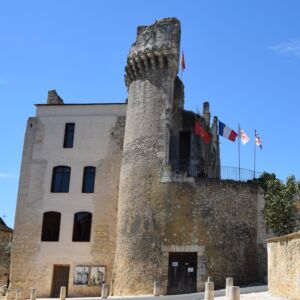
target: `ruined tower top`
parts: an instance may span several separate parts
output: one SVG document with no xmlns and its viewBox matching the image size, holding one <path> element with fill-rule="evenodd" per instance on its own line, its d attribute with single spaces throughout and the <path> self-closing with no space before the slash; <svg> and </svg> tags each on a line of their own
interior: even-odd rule
<svg viewBox="0 0 300 300">
<path fill-rule="evenodd" d="M 126 85 L 129 86 L 130 82 L 144 75 L 148 72 L 158 69 L 162 69 L 166 68 L 170 69 L 172 73 L 177 74 L 179 61 L 180 49 L 180 37 L 181 29 L 179 20 L 175 18 L 165 18 L 155 22 L 155 23 L 149 26 L 139 26 L 137 30 L 137 35 L 135 43 L 133 43 L 128 55 L 125 78 Z"/>
</svg>

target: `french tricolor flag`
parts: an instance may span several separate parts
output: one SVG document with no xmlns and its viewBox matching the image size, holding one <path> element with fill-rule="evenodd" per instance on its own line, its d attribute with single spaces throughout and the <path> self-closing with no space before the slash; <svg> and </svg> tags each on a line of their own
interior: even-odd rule
<svg viewBox="0 0 300 300">
<path fill-rule="evenodd" d="M 236 141 L 235 140 L 238 135 L 236 132 L 220 121 L 219 122 L 219 135 L 220 135 L 232 141 Z"/>
</svg>

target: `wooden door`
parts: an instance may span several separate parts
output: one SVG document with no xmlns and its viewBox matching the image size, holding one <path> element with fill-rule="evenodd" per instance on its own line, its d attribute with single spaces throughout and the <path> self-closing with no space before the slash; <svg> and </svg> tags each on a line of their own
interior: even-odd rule
<svg viewBox="0 0 300 300">
<path fill-rule="evenodd" d="M 168 291 L 167 289 L 168 294 L 179 294 L 192 293 L 196 292 L 197 276 L 197 252 L 186 252 L 178 253 L 174 252 L 169 254 L 169 262 L 168 285 Z"/>
<path fill-rule="evenodd" d="M 59 297 L 61 287 L 64 286 L 66 287 L 66 297 L 68 294 L 68 290 L 69 274 L 70 266 L 68 265 L 54 265 L 53 272 L 52 286 L 51 293 L 51 297 L 55 297 L 55 298 Z"/>
</svg>

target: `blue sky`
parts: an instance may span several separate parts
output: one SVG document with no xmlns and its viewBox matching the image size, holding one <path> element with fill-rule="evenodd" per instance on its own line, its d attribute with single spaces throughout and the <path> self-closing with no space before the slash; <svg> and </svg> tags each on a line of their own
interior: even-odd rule
<svg viewBox="0 0 300 300">
<path fill-rule="evenodd" d="M 34 103 L 45 103 L 48 90 L 55 88 L 65 102 L 123 102 L 127 95 L 123 79 L 124 68 L 128 51 L 135 38 L 137 25 L 151 24 L 158 18 L 174 16 L 181 20 L 182 28 L 182 47 L 185 53 L 186 69 L 183 75 L 186 109 L 202 110 L 202 102 L 208 100 L 211 106 L 211 113 L 232 128 L 236 128 L 239 122 L 252 139 L 241 151 L 241 167 L 253 170 L 253 130 L 257 129 L 263 142 L 263 151 L 257 151 L 257 169 L 275 172 L 282 180 L 293 173 L 300 179 L 299 151 L 300 147 L 299 135 L 300 87 L 300 2 L 296 0 L 281 1 L 273 0 L 243 0 L 229 1 L 203 0 L 187 1 L 170 0 L 135 1 L 113 0 L 105 1 L 95 0 L 83 1 L 69 0 L 17 1 L 0 1 L 0 130 L 1 136 L 0 159 L 0 214 L 9 225 L 13 227 L 24 133 L 27 118 L 35 114 Z M 221 165 L 237 166 L 237 144 L 221 138 Z"/>
</svg>

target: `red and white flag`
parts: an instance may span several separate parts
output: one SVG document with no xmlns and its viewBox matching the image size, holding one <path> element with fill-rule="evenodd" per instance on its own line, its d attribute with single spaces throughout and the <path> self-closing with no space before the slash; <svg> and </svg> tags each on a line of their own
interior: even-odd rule
<svg viewBox="0 0 300 300">
<path fill-rule="evenodd" d="M 202 127 L 200 122 L 199 119 L 195 119 L 195 123 L 194 128 L 195 135 L 196 135 L 200 136 L 203 140 L 205 144 L 209 144 L 211 141 L 211 136 L 209 132 L 208 132 Z"/>
<path fill-rule="evenodd" d="M 186 67 L 185 66 L 184 52 L 182 50 L 181 63 L 181 70 L 184 71 Z"/>
<path fill-rule="evenodd" d="M 243 129 L 239 128 L 239 134 L 242 144 L 245 145 L 248 141 L 249 143 L 250 138 L 249 137 L 245 132 Z"/>
<path fill-rule="evenodd" d="M 255 143 L 257 147 L 259 147 L 262 151 L 262 141 L 259 136 L 258 132 L 255 130 Z"/>
</svg>

